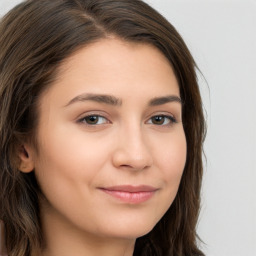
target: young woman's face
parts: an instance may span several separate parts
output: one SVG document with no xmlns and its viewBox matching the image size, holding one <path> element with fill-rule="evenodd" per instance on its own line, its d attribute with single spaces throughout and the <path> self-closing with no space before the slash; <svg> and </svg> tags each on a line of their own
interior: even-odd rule
<svg viewBox="0 0 256 256">
<path fill-rule="evenodd" d="M 63 63 L 56 81 L 40 98 L 38 140 L 39 153 L 32 151 L 36 176 L 47 201 L 42 201 L 42 213 L 48 221 L 53 220 L 87 233 L 101 236 L 133 239 L 149 232 L 161 218 L 170 206 L 176 195 L 186 160 L 186 141 L 182 123 L 182 108 L 177 80 L 168 61 L 159 50 L 149 45 L 124 42 L 117 39 L 105 39 L 80 49 Z"/>
</svg>

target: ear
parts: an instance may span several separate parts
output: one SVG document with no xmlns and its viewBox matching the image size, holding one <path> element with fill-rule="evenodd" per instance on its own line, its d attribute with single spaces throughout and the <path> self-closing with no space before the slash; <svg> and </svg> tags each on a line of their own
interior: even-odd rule
<svg viewBox="0 0 256 256">
<path fill-rule="evenodd" d="M 28 173 L 34 170 L 34 161 L 32 155 L 32 149 L 27 145 L 20 145 L 19 147 L 18 156 L 20 161 L 19 162 L 19 168 L 18 168 L 21 172 Z"/>
</svg>

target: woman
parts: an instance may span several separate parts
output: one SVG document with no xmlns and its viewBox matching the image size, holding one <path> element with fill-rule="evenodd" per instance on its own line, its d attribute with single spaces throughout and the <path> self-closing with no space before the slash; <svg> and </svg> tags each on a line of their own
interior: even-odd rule
<svg viewBox="0 0 256 256">
<path fill-rule="evenodd" d="M 47 255 L 127 255 L 170 255 L 181 256 L 204 255 L 197 246 L 196 226 L 200 204 L 200 191 L 202 175 L 202 145 L 204 137 L 204 120 L 200 95 L 196 78 L 194 61 L 181 37 L 168 21 L 142 1 L 114 0 L 28 0 L 18 5 L 3 18 L 0 27 L 0 141 L 1 163 L 0 171 L 1 207 L 0 217 L 5 225 L 5 244 L 9 256 Z"/>
</svg>

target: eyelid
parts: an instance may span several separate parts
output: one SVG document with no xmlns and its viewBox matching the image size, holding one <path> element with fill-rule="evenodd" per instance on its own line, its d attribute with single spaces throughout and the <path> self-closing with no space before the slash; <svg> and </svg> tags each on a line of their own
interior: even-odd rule
<svg viewBox="0 0 256 256">
<path fill-rule="evenodd" d="M 176 124 L 174 123 L 178 123 L 178 121 L 175 116 L 169 113 L 156 113 L 152 115 L 147 119 L 146 123 L 148 123 L 152 125 L 161 126 L 170 126 Z M 152 119 L 155 117 L 161 117 L 169 119 L 169 122 L 166 124 L 154 124 L 152 121 Z"/>
<path fill-rule="evenodd" d="M 99 111 L 92 111 L 85 113 L 81 115 L 76 119 L 77 121 L 75 122 L 89 126 L 95 126 L 108 124 L 112 123 L 108 117 L 107 116 L 107 115 Z M 99 118 L 103 118 L 107 121 L 101 124 L 87 124 L 84 120 L 86 119 L 84 118 L 93 117 L 91 116 L 95 116 Z"/>
<path fill-rule="evenodd" d="M 112 122 L 108 114 L 103 111 L 99 111 L 95 110 L 96 111 L 89 111 L 82 114 L 77 117 L 76 120 L 77 123 L 84 124 L 90 126 L 95 126 L 108 124 L 112 124 Z M 146 118 L 146 123 L 153 125 L 160 126 L 170 126 L 180 122 L 178 117 L 177 119 L 176 116 L 177 115 L 172 114 L 169 112 L 157 112 L 152 114 Z M 86 118 L 91 116 L 96 116 L 100 118 L 104 118 L 106 121 L 106 122 L 99 124 L 88 124 L 83 120 Z M 171 121 L 167 124 L 154 124 L 151 119 L 155 117 L 163 117 L 168 119 Z"/>
</svg>

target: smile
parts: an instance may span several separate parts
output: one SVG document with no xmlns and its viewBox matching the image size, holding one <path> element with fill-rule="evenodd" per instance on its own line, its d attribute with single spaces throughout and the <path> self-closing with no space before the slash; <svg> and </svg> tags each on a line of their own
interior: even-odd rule
<svg viewBox="0 0 256 256">
<path fill-rule="evenodd" d="M 150 186 L 132 186 L 128 185 L 130 186 L 119 186 L 104 188 L 100 188 L 100 190 L 109 195 L 113 197 L 126 203 L 137 204 L 142 203 L 148 200 L 153 197 L 153 196 L 158 189 L 155 188 Z"/>
</svg>

